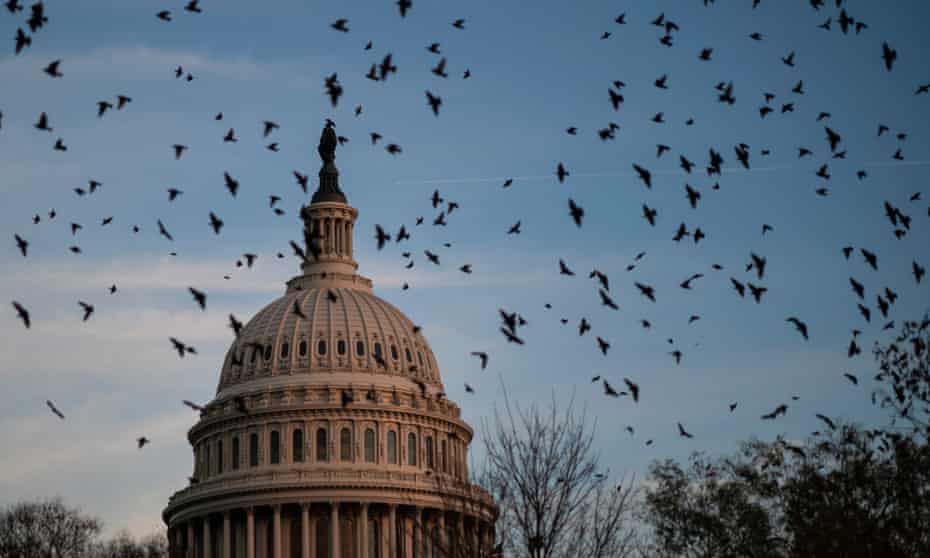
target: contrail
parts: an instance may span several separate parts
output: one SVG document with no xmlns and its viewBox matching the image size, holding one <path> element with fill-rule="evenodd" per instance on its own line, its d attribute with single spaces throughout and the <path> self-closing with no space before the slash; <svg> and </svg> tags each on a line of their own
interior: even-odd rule
<svg viewBox="0 0 930 558">
<path fill-rule="evenodd" d="M 396 185 L 450 184 L 459 183 L 503 182 L 509 179 L 516 181 L 532 181 L 553 179 L 555 173 L 547 175 L 509 176 L 489 177 L 461 178 L 444 178 L 420 180 L 398 180 L 393 183 Z M 741 172 L 770 172 L 798 167 L 798 165 L 779 165 L 766 167 L 753 167 L 747 170 L 742 167 L 727 167 L 720 169 L 726 174 Z M 930 160 L 919 160 L 917 161 L 873 162 L 863 163 L 863 167 L 925 166 L 930 165 Z M 632 171 L 609 171 L 596 173 L 570 173 L 571 177 L 636 177 L 636 173 Z M 685 175 L 684 171 L 680 169 L 665 169 L 652 171 L 652 175 Z"/>
</svg>

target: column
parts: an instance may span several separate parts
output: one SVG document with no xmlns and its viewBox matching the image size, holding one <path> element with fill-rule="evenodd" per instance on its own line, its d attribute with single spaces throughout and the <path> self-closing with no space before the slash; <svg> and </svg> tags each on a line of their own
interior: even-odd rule
<svg viewBox="0 0 930 558">
<path fill-rule="evenodd" d="M 281 504 L 277 504 L 273 506 L 273 558 L 281 558 Z"/>
<path fill-rule="evenodd" d="M 212 549 L 211 532 L 211 528 L 209 515 L 203 517 L 203 558 L 213 558 Z"/>
<path fill-rule="evenodd" d="M 397 547 L 396 534 L 397 536 L 396 521 L 396 504 L 389 504 L 389 520 L 388 535 L 389 547 L 388 558 L 397 558 L 396 553 Z"/>
<path fill-rule="evenodd" d="M 231 529 L 231 519 L 229 510 L 223 513 L 223 539 L 222 544 L 223 554 L 223 558 L 232 558 L 231 549 L 231 540 L 232 536 Z"/>
<path fill-rule="evenodd" d="M 465 516 L 464 511 L 458 514 L 457 531 L 457 544 L 465 545 L 466 540 L 465 535 L 464 518 Z"/>
<path fill-rule="evenodd" d="M 325 557 L 317 557 L 317 524 L 318 518 L 315 514 L 311 514 L 310 519 L 310 531 L 311 535 L 310 544 L 310 558 L 327 558 Z"/>
<path fill-rule="evenodd" d="M 346 220 L 347 236 L 347 256 L 351 258 L 353 254 L 354 249 L 352 232 L 353 228 L 351 220 Z"/>
<path fill-rule="evenodd" d="M 301 558 L 310 558 L 310 540 L 309 509 L 310 503 L 303 503 L 301 506 Z"/>
<path fill-rule="evenodd" d="M 195 536 L 194 529 L 192 521 L 189 520 L 187 523 L 187 538 L 185 548 L 185 556 L 188 558 L 195 558 L 196 549 L 195 542 Z"/>
<path fill-rule="evenodd" d="M 339 502 L 330 502 L 331 507 L 330 528 L 331 526 L 330 543 L 330 550 L 331 558 L 339 558 L 340 554 L 339 549 Z"/>
<path fill-rule="evenodd" d="M 472 552 L 474 556 L 479 556 L 479 526 L 477 517 L 473 517 L 473 527 L 471 531 L 472 535 L 471 537 L 472 545 Z"/>
<path fill-rule="evenodd" d="M 397 558 L 397 504 L 388 504 L 388 549 L 387 558 Z"/>
<path fill-rule="evenodd" d="M 246 546 L 246 558 L 255 558 L 255 536 L 254 513 L 254 507 L 249 507 L 247 510 L 247 523 Z"/>
<path fill-rule="evenodd" d="M 403 515 L 401 520 L 403 524 L 403 545 L 405 557 L 409 558 L 413 554 L 414 542 L 414 534 L 413 525 L 414 523 L 413 516 L 405 514 Z"/>
<path fill-rule="evenodd" d="M 424 532 L 425 529 L 423 507 L 415 507 L 413 519 L 413 544 L 416 551 L 413 553 L 417 556 L 423 556 L 422 548 L 423 550 Z"/>
<path fill-rule="evenodd" d="M 438 513 L 439 546 L 440 546 L 442 556 L 448 556 L 448 543 L 446 535 L 445 516 L 445 510 L 440 509 Z"/>
<path fill-rule="evenodd" d="M 333 218 L 326 218 L 327 236 L 327 253 L 331 253 L 334 252 L 334 233 Z"/>
<path fill-rule="evenodd" d="M 360 544 L 360 549 L 358 554 L 359 558 L 368 558 L 369 552 L 369 527 L 368 522 L 369 504 L 364 501 L 361 505 L 359 526 L 361 531 Z"/>
</svg>

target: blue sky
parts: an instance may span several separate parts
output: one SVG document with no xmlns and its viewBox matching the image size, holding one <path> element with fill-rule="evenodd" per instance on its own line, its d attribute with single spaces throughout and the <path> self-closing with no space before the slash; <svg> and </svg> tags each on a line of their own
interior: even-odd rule
<svg viewBox="0 0 930 558">
<path fill-rule="evenodd" d="M 929 80 L 927 39 L 912 22 L 928 20 L 927 2 L 846 2 L 849 13 L 869 25 L 860 35 L 839 33 L 835 6 L 814 11 L 807 2 L 716 2 L 549 2 L 478 1 L 455 4 L 418 0 L 405 20 L 392 2 L 202 2 L 203 15 L 185 13 L 182 3 L 70 2 L 46 1 L 49 21 L 21 56 L 13 56 L 13 36 L 26 17 L 0 13 L 0 35 L 11 37 L 0 59 L 0 222 L 9 244 L 0 253 L 0 299 L 21 301 L 32 311 L 34 327 L 26 332 L 11 309 L 0 322 L 0 447 L 0 503 L 55 493 L 103 518 L 110 528 L 146 533 L 155 527 L 168 496 L 184 484 L 192 462 L 184 434 L 195 418 L 179 401 L 210 399 L 230 337 L 226 315 L 250 316 L 283 291 L 283 282 L 298 272 L 286 242 L 300 237 L 297 209 L 307 200 L 291 177 L 295 168 L 316 177 L 319 129 L 327 116 L 350 141 L 336 152 L 343 190 L 360 213 L 355 244 L 361 273 L 374 279 L 376 292 L 421 324 L 436 353 L 448 392 L 479 433 L 472 450 L 476 463 L 481 455 L 480 424 L 501 400 L 502 384 L 520 404 L 574 396 L 597 422 L 604 467 L 641 476 L 652 459 L 732 451 L 740 439 L 783 433 L 796 439 L 817 428 L 814 412 L 863 421 L 884 420 L 869 401 L 874 366 L 867 352 L 885 320 L 862 321 L 847 278 L 863 282 L 874 313 L 876 291 L 888 286 L 900 294 L 889 319 L 915 319 L 930 307 L 930 280 L 917 286 L 909 272 L 913 259 L 929 266 L 928 191 L 930 96 L 913 93 Z M 642 387 L 641 403 L 605 398 L 593 375 L 634 379 Z M 416 216 L 434 217 L 428 198 L 434 189 L 460 204 L 446 227 L 412 226 Z M 496 329 L 501 306 L 526 316 L 525 347 L 508 346 Z M 412 229 L 412 241 L 375 251 L 374 224 Z M 881 207 L 885 199 L 914 218 L 909 234 L 897 241 Z M 399 71 L 382 84 L 363 78 L 369 66 L 391 52 Z M 768 286 L 761 305 L 733 294 L 730 276 Z M 619 311 L 602 308 L 590 269 L 607 272 Z M 710 147 L 726 159 L 718 191 L 703 171 Z M 670 48 L 660 44 L 661 30 L 649 24 L 661 11 L 680 27 Z M 346 92 L 334 110 L 324 93 L 323 79 L 335 71 Z M 847 244 L 878 253 L 879 271 L 840 253 Z M 179 361 L 166 340 L 172 334 L 198 347 L 199 356 Z M 847 159 L 831 159 L 823 124 L 840 132 Z M 707 233 L 701 244 L 670 240 L 680 222 Z M 132 96 L 127 108 L 96 118 L 96 101 Z M 762 282 L 743 271 L 752 251 L 769 260 Z M 844 355 L 852 327 L 862 329 L 863 357 L 850 360 Z M 614 112 L 606 92 L 614 80 L 623 80 L 625 102 Z M 425 49 L 439 41 L 450 78 L 430 74 L 439 57 Z M 720 104 L 714 84 L 732 80 L 736 104 Z M 576 228 L 567 214 L 569 196 L 585 209 L 584 227 Z M 880 56 L 884 40 L 899 52 L 893 71 L 885 71 Z M 805 342 L 784 319 L 794 315 L 808 323 L 811 341 Z M 233 262 L 246 251 L 261 255 L 253 270 L 237 270 Z M 741 170 L 732 147 L 750 145 L 752 170 Z M 647 190 L 632 171 L 633 162 L 653 170 L 653 187 Z M 189 300 L 188 285 L 208 291 L 207 313 Z M 425 89 L 444 99 L 438 119 L 426 107 Z M 612 121 L 621 126 L 613 141 L 602 142 L 595 132 Z M 235 200 L 223 188 L 224 170 L 242 182 Z M 634 280 L 656 286 L 656 304 L 638 295 Z M 685 182 L 703 192 L 696 211 L 687 206 Z M 760 120 L 763 92 L 773 93 L 776 112 Z M 58 58 L 65 77 L 54 81 L 40 70 Z M 45 410 L 44 399 L 53 399 L 69 418 L 62 423 Z M 80 199 L 72 191 L 94 178 L 104 186 Z M 207 227 L 210 210 L 227 222 L 218 238 Z M 785 401 L 788 415 L 770 423 L 758 419 Z M 97 314 L 83 324 L 77 300 L 95 303 Z M 654 229 L 640 216 L 643 203 L 660 210 Z M 473 349 L 491 353 L 490 369 L 480 373 Z M 48 113 L 53 134 L 32 128 L 42 110 Z M 157 235 L 156 220 L 161 218 L 175 237 L 173 244 Z M 282 124 L 268 141 L 260 136 L 265 119 Z M 279 194 L 286 216 L 274 216 L 266 200 Z M 678 168 L 679 154 L 699 165 L 690 177 Z M 19 256 L 13 234 L 30 241 L 29 259 Z M 689 293 L 677 285 L 692 273 L 704 273 Z M 613 343 L 606 358 L 596 349 L 595 334 Z M 669 337 L 685 356 L 678 367 L 669 355 Z M 552 175 L 561 161 L 571 174 L 562 185 Z M 441 268 L 425 261 L 424 248 L 441 253 Z M 575 327 L 584 315 L 594 330 L 580 338 Z M 178 64 L 195 76 L 193 82 L 173 79 Z M 349 19 L 347 35 L 329 28 L 336 18 Z M 692 441 L 676 437 L 677 420 L 696 436 Z M 175 142 L 191 148 L 179 162 L 172 157 Z M 154 441 L 140 453 L 133 444 L 139 434 Z M 647 254 L 632 273 L 624 269 L 641 250 Z M 821 164 L 829 164 L 829 184 L 814 175 Z M 154 18 L 159 9 L 173 10 L 171 24 Z M 390 141 L 404 148 L 395 158 L 382 149 Z M 560 257 L 579 275 L 558 275 Z M 222 143 L 227 128 L 234 126 L 239 142 Z M 405 250 L 413 251 L 416 267 L 405 271 Z M 64 154 L 50 149 L 59 136 L 69 148 Z M 696 58 L 704 47 L 714 48 L 711 62 Z M 860 376 L 858 388 L 842 378 L 845 371 Z M 385 137 L 375 148 L 367 138 L 373 130 Z M 185 191 L 169 205 L 167 187 Z M 466 262 L 475 268 L 469 277 L 455 270 Z M 262 148 L 272 140 L 280 143 L 279 154 Z M 779 61 L 794 50 L 794 69 Z M 466 19 L 465 31 L 450 27 L 456 18 Z M 667 91 L 652 85 L 667 73 Z M 505 233 L 519 219 L 522 235 Z M 69 222 L 85 226 L 72 239 Z M 832 32 L 816 26 L 832 16 Z M 657 143 L 672 149 L 657 160 Z M 815 153 L 799 161 L 801 145 Z M 877 138 L 879 122 L 892 131 Z M 804 95 L 790 92 L 803 79 Z M 612 22 L 625 11 L 627 26 Z M 667 123 L 650 121 L 661 110 Z M 762 222 L 775 228 L 762 238 Z M 905 161 L 891 159 L 900 146 Z M 794 113 L 777 110 L 792 101 Z"/>
</svg>

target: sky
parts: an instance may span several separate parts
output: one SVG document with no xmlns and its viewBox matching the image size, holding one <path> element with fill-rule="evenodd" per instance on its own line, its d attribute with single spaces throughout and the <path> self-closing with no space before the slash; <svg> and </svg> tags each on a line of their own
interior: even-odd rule
<svg viewBox="0 0 930 558">
<path fill-rule="evenodd" d="M 477 468 L 483 455 L 482 429 L 506 395 L 519 405 L 575 402 L 594 421 L 602 466 L 613 477 L 646 475 L 650 461 L 701 452 L 728 454 L 749 437 L 800 439 L 819 427 L 815 413 L 876 425 L 888 417 L 869 402 L 876 368 L 869 351 L 886 322 L 921 318 L 930 307 L 930 279 L 914 282 L 912 261 L 930 268 L 930 192 L 928 188 L 930 95 L 914 95 L 930 78 L 928 41 L 915 22 L 930 18 L 928 2 L 843 2 L 845 10 L 867 28 L 843 35 L 833 1 L 815 11 L 807 1 L 671 2 L 477 0 L 457 3 L 417 0 L 402 20 L 393 1 L 255 2 L 203 0 L 201 15 L 183 11 L 184 2 L 45 1 L 48 22 L 17 57 L 13 39 L 29 13 L 0 13 L 0 35 L 11 38 L 0 56 L 0 224 L 6 242 L 0 252 L 0 364 L 0 504 L 57 495 L 105 521 L 107 530 L 147 534 L 160 526 L 160 512 L 193 469 L 186 433 L 198 418 L 180 400 L 209 401 L 215 393 L 221 364 L 232 337 L 226 315 L 248 318 L 284 292 L 284 282 L 299 272 L 287 242 L 301 237 L 298 209 L 309 201 L 292 178 L 294 169 L 317 177 L 319 131 L 327 117 L 349 141 L 336 151 L 342 189 L 359 212 L 354 244 L 360 273 L 374 280 L 375 291 L 420 324 L 438 359 L 446 391 L 476 431 L 470 458 Z M 509 345 L 498 331 L 500 307 L 525 316 L 524 346 Z M 410 242 L 375 249 L 374 224 L 411 230 Z M 624 377 L 640 384 L 640 402 L 605 397 L 596 374 L 622 390 Z M 913 218 L 908 234 L 898 240 L 882 206 L 885 200 Z M 429 198 L 435 190 L 460 206 L 437 228 Z M 729 278 L 768 287 L 760 303 L 736 296 Z M 606 272 L 617 311 L 603 307 L 590 270 Z M 389 52 L 399 71 L 376 83 L 363 76 Z M 873 320 L 862 319 L 848 277 L 864 283 Z M 887 286 L 899 295 L 886 320 L 878 314 L 874 298 Z M 671 47 L 659 43 L 664 31 L 650 24 L 660 13 L 678 25 Z M 345 91 L 334 108 L 325 93 L 324 79 L 335 72 Z M 199 354 L 180 360 L 167 341 L 173 335 L 197 347 Z M 96 117 L 96 102 L 131 96 L 126 108 Z M 701 242 L 671 240 L 681 222 L 707 234 Z M 840 132 L 845 159 L 832 158 L 824 125 Z M 720 177 L 705 174 L 711 147 L 725 158 Z M 752 252 L 767 258 L 764 278 L 744 270 Z M 851 329 L 861 329 L 862 356 L 846 358 Z M 191 285 L 208 293 L 208 310 L 200 311 L 186 291 Z M 10 304 L 15 299 L 31 311 L 33 326 L 25 329 Z M 732 81 L 734 104 L 719 103 L 715 84 Z M 624 82 L 620 109 L 612 108 L 608 92 L 615 80 Z M 583 227 L 576 227 L 568 213 L 569 197 L 584 209 Z M 749 171 L 738 163 L 733 148 L 744 142 L 751 152 Z M 891 72 L 881 62 L 883 41 L 898 52 Z M 242 184 L 235 199 L 223 188 L 224 171 Z M 438 117 L 426 106 L 426 90 L 443 98 Z M 260 255 L 252 270 L 234 266 L 247 251 Z M 785 319 L 803 319 L 810 331 L 806 342 Z M 653 172 L 648 189 L 632 169 L 635 162 Z M 208 228 L 211 210 L 226 222 L 220 236 Z M 784 418 L 759 420 L 782 402 L 790 407 Z M 687 204 L 686 182 L 702 193 L 695 210 Z M 57 58 L 64 77 L 53 79 L 41 70 Z M 91 196 L 73 193 L 91 179 L 103 183 Z M 859 248 L 878 254 L 878 271 L 866 266 Z M 656 303 L 639 294 L 635 281 L 655 287 Z M 642 216 L 643 203 L 659 211 L 654 228 Z M 48 114 L 51 133 L 33 128 L 41 111 Z M 264 119 L 281 124 L 270 138 L 261 138 Z M 610 141 L 596 135 L 612 121 L 620 126 Z M 92 303 L 97 311 L 86 323 L 77 301 Z M 18 252 L 14 233 L 30 242 L 27 259 Z M 281 196 L 282 217 L 269 208 L 268 195 Z M 677 285 L 694 273 L 703 274 L 688 292 Z M 48 398 L 68 417 L 62 422 L 44 406 Z M 429 72 L 445 56 L 448 79 Z M 571 173 L 561 185 L 553 174 L 559 162 Z M 679 168 L 679 155 L 697 164 L 691 175 Z M 766 91 L 776 111 L 760 119 Z M 428 248 L 442 257 L 438 268 L 422 257 Z M 606 357 L 598 351 L 595 335 L 612 343 Z M 470 352 L 491 354 L 484 372 Z M 338 18 L 348 19 L 348 34 L 329 27 Z M 175 143 L 190 147 L 179 161 L 172 156 Z M 410 250 L 416 267 L 407 271 L 401 252 Z M 592 332 L 578 336 L 581 317 L 592 323 Z M 171 23 L 154 17 L 162 8 L 173 12 Z M 173 187 L 185 192 L 171 203 L 165 190 Z M 139 451 L 134 438 L 144 435 L 153 442 Z M 194 80 L 174 79 L 179 64 Z M 577 274 L 559 275 L 560 258 Z M 397 156 L 385 152 L 387 142 L 402 146 Z M 710 61 L 697 59 L 702 48 L 713 48 Z M 158 236 L 160 219 L 175 239 Z M 221 141 L 232 126 L 239 142 Z M 680 421 L 695 438 L 677 436 Z M 814 174 L 826 163 L 829 181 Z M 794 68 L 780 61 L 794 51 Z M 672 148 L 657 159 L 657 144 Z M 68 151 L 51 149 L 61 137 Z M 519 220 L 521 235 L 506 233 Z M 440 42 L 441 56 L 425 50 Z M 667 90 L 653 86 L 665 74 Z M 799 160 L 799 146 L 814 153 Z M 370 131 L 384 137 L 373 147 Z M 668 353 L 682 351 L 680 366 Z"/>
</svg>

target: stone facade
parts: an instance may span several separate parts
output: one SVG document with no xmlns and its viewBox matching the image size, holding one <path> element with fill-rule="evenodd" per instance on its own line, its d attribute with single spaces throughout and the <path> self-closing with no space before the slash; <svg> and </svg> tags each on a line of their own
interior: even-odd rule
<svg viewBox="0 0 930 558">
<path fill-rule="evenodd" d="M 372 281 L 357 274 L 352 245 L 356 209 L 348 205 L 339 187 L 334 152 L 324 151 L 319 183 L 327 190 L 301 211 L 309 251 L 300 275 L 288 281 L 285 294 L 262 309 L 244 327 L 226 355 L 215 398 L 207 404 L 188 434 L 195 460 L 190 485 L 172 495 L 164 512 L 172 558 L 431 558 L 435 556 L 487 556 L 494 540 L 494 524 L 498 511 L 489 493 L 468 482 L 467 452 L 474 432 L 460 417 L 460 408 L 445 397 L 436 359 L 422 334 L 403 313 L 371 292 Z"/>
</svg>

